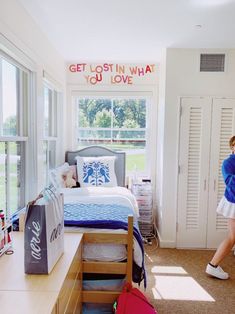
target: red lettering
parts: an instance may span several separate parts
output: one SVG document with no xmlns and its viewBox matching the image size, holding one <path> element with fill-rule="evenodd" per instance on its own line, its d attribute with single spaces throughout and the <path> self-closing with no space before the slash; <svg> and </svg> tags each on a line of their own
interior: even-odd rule
<svg viewBox="0 0 235 314">
<path fill-rule="evenodd" d="M 137 73 L 137 66 L 135 67 L 129 67 L 131 74 L 132 75 Z"/>
<path fill-rule="evenodd" d="M 85 65 L 87 64 L 82 63 L 84 64 L 77 64 L 77 72 L 81 72 L 85 70 Z"/>
<path fill-rule="evenodd" d="M 125 67 L 126 66 L 122 65 L 123 66 L 116 64 L 116 72 L 122 74 L 126 73 L 125 72 Z"/>
<path fill-rule="evenodd" d="M 93 85 L 94 85 L 98 82 L 97 81 L 96 77 L 91 77 L 90 79 L 90 83 Z"/>
<path fill-rule="evenodd" d="M 84 76 L 87 82 L 88 84 L 89 82 L 89 76 Z"/>
<path fill-rule="evenodd" d="M 133 84 L 133 80 L 132 82 L 133 77 L 132 76 L 128 76 L 128 83 L 129 85 Z"/>
<path fill-rule="evenodd" d="M 133 77 L 128 75 L 124 76 L 126 75 L 114 75 L 116 76 L 111 76 L 111 83 L 114 84 L 124 83 L 125 84 L 130 84 L 134 83 L 132 81 Z"/>
<path fill-rule="evenodd" d="M 109 69 L 109 66 L 106 62 L 103 66 L 103 69 L 106 73 Z"/>
<path fill-rule="evenodd" d="M 138 73 L 139 77 L 140 75 L 144 75 L 144 68 L 138 68 Z"/>
<path fill-rule="evenodd" d="M 118 75 L 114 76 L 114 78 L 116 83 L 120 83 L 122 81 L 122 77 L 119 75 Z"/>
<path fill-rule="evenodd" d="M 97 67 L 96 65 L 95 72 L 98 73 L 102 73 L 103 71 L 103 67 L 99 65 Z"/>
<path fill-rule="evenodd" d="M 122 74 L 122 79 L 124 83 L 127 83 L 128 81 L 128 76 L 123 76 Z"/>
<path fill-rule="evenodd" d="M 112 73 L 113 71 L 113 64 L 109 64 L 110 70 Z"/>
<path fill-rule="evenodd" d="M 76 65 L 73 64 L 69 66 L 69 70 L 72 72 L 76 72 Z"/>
<path fill-rule="evenodd" d="M 86 63 L 81 63 L 83 64 L 72 64 L 69 66 L 69 70 L 72 72 L 80 72 L 85 71 Z"/>
<path fill-rule="evenodd" d="M 145 73 L 146 73 L 150 72 L 151 74 L 151 70 L 149 65 L 147 65 L 146 68 Z"/>
<path fill-rule="evenodd" d="M 95 69 L 92 68 L 92 65 L 90 65 L 90 72 L 95 72 Z"/>
<path fill-rule="evenodd" d="M 153 73 L 154 71 L 154 69 L 155 65 L 153 64 L 151 65 L 150 66 L 152 70 Z"/>
<path fill-rule="evenodd" d="M 98 74 L 96 74 L 96 78 L 97 82 L 101 82 L 102 80 L 102 74 L 100 73 Z"/>
</svg>

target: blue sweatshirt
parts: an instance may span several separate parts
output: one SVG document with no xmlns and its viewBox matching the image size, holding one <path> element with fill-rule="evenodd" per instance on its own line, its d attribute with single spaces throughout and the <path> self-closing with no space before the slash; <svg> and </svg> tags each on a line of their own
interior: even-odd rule
<svg viewBox="0 0 235 314">
<path fill-rule="evenodd" d="M 222 168 L 222 172 L 225 184 L 226 184 L 226 186 L 224 194 L 225 198 L 230 202 L 235 203 L 235 154 L 231 154 L 228 158 L 223 161 Z"/>
</svg>

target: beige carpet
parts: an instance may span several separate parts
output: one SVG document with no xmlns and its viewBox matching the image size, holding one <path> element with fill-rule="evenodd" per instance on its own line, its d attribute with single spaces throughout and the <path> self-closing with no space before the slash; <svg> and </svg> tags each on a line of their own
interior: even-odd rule
<svg viewBox="0 0 235 314">
<path fill-rule="evenodd" d="M 190 314 L 194 313 L 207 314 L 227 314 L 235 313 L 235 257 L 232 253 L 225 259 L 221 265 L 225 271 L 229 272 L 230 276 L 230 280 L 220 280 L 210 277 L 205 274 L 205 267 L 215 251 L 201 250 L 189 250 L 169 249 L 157 248 L 156 243 L 152 245 L 145 245 L 145 250 L 146 254 L 145 258 L 148 277 L 148 284 L 145 292 L 149 300 L 157 310 L 159 314 Z"/>
</svg>

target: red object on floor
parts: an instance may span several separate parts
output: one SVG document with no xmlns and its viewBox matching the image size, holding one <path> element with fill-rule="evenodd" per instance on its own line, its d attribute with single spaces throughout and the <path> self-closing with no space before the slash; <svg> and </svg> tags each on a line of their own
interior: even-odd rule
<svg viewBox="0 0 235 314">
<path fill-rule="evenodd" d="M 132 284 L 126 283 L 124 287 L 122 292 L 118 298 L 117 303 L 117 307 L 116 314 L 157 314 L 157 312 L 154 308 L 149 302 L 145 296 L 139 289 L 135 288 L 134 288 L 130 285 Z"/>
</svg>

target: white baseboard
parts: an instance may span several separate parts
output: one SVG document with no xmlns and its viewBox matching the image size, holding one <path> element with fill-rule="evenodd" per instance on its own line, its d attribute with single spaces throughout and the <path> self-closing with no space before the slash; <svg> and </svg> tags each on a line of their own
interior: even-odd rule
<svg viewBox="0 0 235 314">
<path fill-rule="evenodd" d="M 162 241 L 160 238 L 159 240 L 159 247 L 162 248 L 176 248 L 175 242 L 173 241 Z"/>
<path fill-rule="evenodd" d="M 159 234 L 157 228 L 156 231 L 159 243 L 159 247 L 162 248 L 176 248 L 176 245 L 175 241 L 165 240 L 161 239 L 161 236 Z"/>
</svg>

